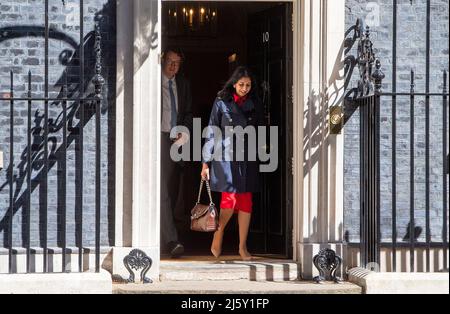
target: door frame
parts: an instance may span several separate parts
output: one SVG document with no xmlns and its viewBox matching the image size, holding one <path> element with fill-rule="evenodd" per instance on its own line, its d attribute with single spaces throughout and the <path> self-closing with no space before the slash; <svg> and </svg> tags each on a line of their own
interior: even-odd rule
<svg viewBox="0 0 450 314">
<path fill-rule="evenodd" d="M 115 247 L 117 252 L 119 248 L 140 247 L 151 247 L 150 255 L 159 261 L 159 187 L 154 183 L 160 181 L 160 174 L 158 170 L 152 172 L 153 179 L 149 180 L 148 171 L 139 171 L 139 165 L 142 164 L 149 168 L 160 168 L 160 158 L 153 159 L 149 156 L 148 147 L 140 145 L 142 129 L 138 113 L 148 108 L 148 104 L 143 101 L 148 93 L 147 83 L 157 81 L 161 71 L 160 66 L 156 66 L 161 59 L 161 45 L 156 37 L 156 48 L 152 50 L 150 55 L 146 55 L 149 48 L 139 41 L 147 36 L 147 26 L 151 26 L 147 16 L 154 8 L 146 8 L 148 3 L 161 2 L 166 0 L 157 0 L 149 1 L 139 0 L 131 2 L 117 0 L 117 55 L 116 138 L 116 158 L 115 180 L 116 184 L 115 219 Z M 302 33 L 305 3 L 312 0 L 249 0 L 245 2 L 292 2 L 293 12 L 292 20 L 293 26 L 293 127 L 293 170 L 292 243 L 294 260 L 301 260 L 298 244 L 303 237 L 303 208 L 303 132 L 305 75 L 302 74 L 305 54 L 303 44 L 305 37 Z M 151 186 L 157 189 L 151 193 L 155 200 L 149 203 L 140 197 Z M 161 128 L 157 118 L 161 115 L 158 105 L 154 112 L 155 125 L 152 134 L 158 134 Z M 152 102 L 161 98 L 158 88 L 151 98 Z M 161 5 L 158 5 L 157 21 L 161 21 Z M 142 232 L 151 224 L 156 228 L 150 232 Z M 161 26 L 159 22 L 153 30 L 160 34 Z M 153 71 L 150 79 L 143 74 Z M 159 266 L 155 265 L 154 273 L 158 272 Z M 141 57 L 153 59 L 147 62 Z M 154 145 L 159 141 L 156 136 Z M 221 2 L 217 0 L 208 0 L 214 2 Z M 237 0 L 227 1 L 242 2 Z M 139 191 L 135 189 L 140 186 Z"/>
<path fill-rule="evenodd" d="M 309 101 L 311 93 L 320 93 L 328 95 L 328 86 L 334 91 L 333 104 L 339 105 L 344 83 L 342 66 L 344 58 L 343 41 L 345 37 L 345 0 L 279 0 L 278 2 L 293 2 L 293 70 L 293 139 L 294 143 L 293 178 L 293 258 L 300 262 L 302 278 L 311 278 L 316 271 L 311 260 L 324 246 L 337 249 L 345 258 L 347 253 L 341 227 L 343 223 L 343 135 L 323 138 L 330 146 L 319 150 L 306 142 L 303 137 L 312 135 L 305 118 L 305 109 L 312 109 L 315 104 Z M 159 42 L 161 11 L 161 0 L 139 0 L 127 1 L 117 0 L 117 52 L 116 111 L 115 228 L 114 259 L 118 265 L 131 248 L 144 248 L 155 262 L 149 274 L 159 274 L 159 184 L 158 140 L 160 105 L 148 106 L 160 103 L 160 88 L 156 88 L 160 79 L 160 47 Z M 306 159 L 312 154 L 318 158 L 314 164 Z M 266 0 L 249 0 L 249 2 L 274 2 Z M 315 219 L 320 212 L 321 219 Z M 321 115 L 325 117 L 327 113 L 323 111 Z M 123 266 L 124 275 L 128 274 Z"/>
<path fill-rule="evenodd" d="M 299 205 L 302 204 L 303 184 L 303 163 L 302 150 L 297 149 L 304 146 L 298 144 L 303 143 L 303 104 L 301 96 L 304 93 L 299 89 L 303 87 L 303 84 L 299 84 L 301 76 L 302 69 L 299 68 L 303 56 L 300 49 L 299 40 L 294 40 L 301 38 L 301 25 L 300 21 L 303 10 L 300 10 L 300 6 L 304 6 L 303 1 L 289 0 L 226 0 L 226 2 L 252 2 L 259 3 L 263 2 L 270 3 L 292 3 L 292 22 L 293 26 L 292 41 L 293 54 L 292 71 L 292 98 L 293 113 L 292 136 L 293 149 L 292 164 L 293 181 L 292 188 L 292 212 L 287 214 L 293 216 L 287 218 L 291 223 L 292 231 L 286 229 L 286 236 L 288 236 L 288 232 L 292 232 L 291 240 L 292 238 L 293 258 L 296 262 L 298 258 L 297 249 L 297 244 L 300 224 L 298 223 L 300 215 Z M 161 2 L 224 2 L 224 0 L 161 0 Z"/>
</svg>

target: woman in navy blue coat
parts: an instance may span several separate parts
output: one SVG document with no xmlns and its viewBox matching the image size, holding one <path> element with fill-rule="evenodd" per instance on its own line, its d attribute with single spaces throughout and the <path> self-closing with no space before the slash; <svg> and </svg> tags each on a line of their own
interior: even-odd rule
<svg viewBox="0 0 450 314">
<path fill-rule="evenodd" d="M 235 212 L 238 215 L 240 245 L 239 243 L 239 253 L 242 259 L 246 261 L 253 259 L 246 246 L 252 211 L 252 201 L 253 193 L 259 192 L 259 174 L 257 129 L 264 124 L 262 106 L 258 99 L 256 91 L 256 83 L 247 67 L 238 67 L 218 95 L 212 109 L 205 145 L 203 151 L 203 167 L 201 175 L 203 179 L 211 181 L 211 190 L 222 193 L 222 199 L 220 209 L 219 230 L 215 233 L 211 248 L 212 254 L 217 258 L 221 255 L 223 235 L 227 224 Z M 250 133 L 243 132 L 244 129 Z"/>
</svg>

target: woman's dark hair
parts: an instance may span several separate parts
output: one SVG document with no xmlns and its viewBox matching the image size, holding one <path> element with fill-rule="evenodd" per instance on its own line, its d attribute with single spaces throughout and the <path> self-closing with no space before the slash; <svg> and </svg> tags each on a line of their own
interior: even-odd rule
<svg viewBox="0 0 450 314">
<path fill-rule="evenodd" d="M 251 90 L 249 94 L 249 97 L 256 100 L 258 94 L 257 91 L 257 83 L 252 73 L 247 67 L 243 66 L 238 66 L 235 70 L 232 75 L 229 79 L 225 84 L 222 90 L 218 92 L 218 97 L 223 100 L 231 100 L 235 91 L 234 85 L 241 79 L 245 77 L 250 78 L 252 83 Z"/>
</svg>

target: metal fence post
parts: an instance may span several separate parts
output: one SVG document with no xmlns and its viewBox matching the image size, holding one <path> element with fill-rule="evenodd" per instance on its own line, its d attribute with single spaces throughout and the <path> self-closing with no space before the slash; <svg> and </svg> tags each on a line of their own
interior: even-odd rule
<svg viewBox="0 0 450 314">
<path fill-rule="evenodd" d="M 380 215 L 380 108 L 381 104 L 382 82 L 386 75 L 381 70 L 381 62 L 377 58 L 375 66 L 375 70 L 372 74 L 372 78 L 374 82 L 374 102 L 372 110 L 373 110 L 373 130 L 372 128 L 374 142 L 373 143 L 373 163 L 374 170 L 373 174 L 374 176 L 371 180 L 371 184 L 373 184 L 374 198 L 372 213 L 371 229 L 373 233 L 373 241 L 371 251 L 372 255 L 369 262 L 376 263 L 379 267 L 380 263 L 380 252 L 381 240 Z"/>
</svg>

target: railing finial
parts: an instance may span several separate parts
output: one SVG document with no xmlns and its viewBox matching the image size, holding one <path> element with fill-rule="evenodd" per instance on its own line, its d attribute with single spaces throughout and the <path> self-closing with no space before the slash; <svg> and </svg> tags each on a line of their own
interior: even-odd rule
<svg viewBox="0 0 450 314">
<path fill-rule="evenodd" d="M 101 37 L 100 28 L 98 23 L 96 23 L 95 28 L 95 47 L 94 49 L 96 54 L 95 73 L 96 73 L 93 79 L 93 82 L 95 86 L 95 97 L 98 99 L 102 99 L 102 88 L 105 82 L 105 81 L 101 74 L 102 69 L 101 60 Z"/>
<path fill-rule="evenodd" d="M 372 42 L 370 36 L 370 27 L 368 26 L 364 27 L 361 20 L 359 18 L 357 21 L 356 28 L 361 30 L 357 34 L 357 38 L 359 38 L 358 49 L 358 55 L 356 59 L 356 63 L 358 66 L 360 74 L 360 78 L 358 82 L 358 95 L 361 97 L 367 96 L 375 89 L 373 79 L 374 81 L 374 74 L 376 77 L 380 76 L 382 81 L 384 75 L 380 70 L 375 74 L 373 70 L 375 61 L 376 60 Z M 381 81 L 379 82 L 380 86 L 379 90 L 381 90 Z"/>
<path fill-rule="evenodd" d="M 447 92 L 447 72 L 445 69 L 443 72 L 443 93 L 446 94 Z"/>
<path fill-rule="evenodd" d="M 365 35 L 367 39 L 370 38 L 370 27 L 368 26 L 366 26 Z"/>
<path fill-rule="evenodd" d="M 413 94 L 414 94 L 415 90 L 415 73 L 413 69 L 411 69 L 411 73 L 410 80 L 411 81 L 410 88 L 411 86 L 410 90 L 410 93 Z"/>
<path fill-rule="evenodd" d="M 374 79 L 374 83 L 375 93 L 381 93 L 382 89 L 382 82 L 385 77 L 385 74 L 382 72 L 381 67 L 381 63 L 379 59 L 376 60 L 376 66 L 375 64 L 376 70 L 373 72 L 372 77 L 373 81 Z"/>
</svg>

